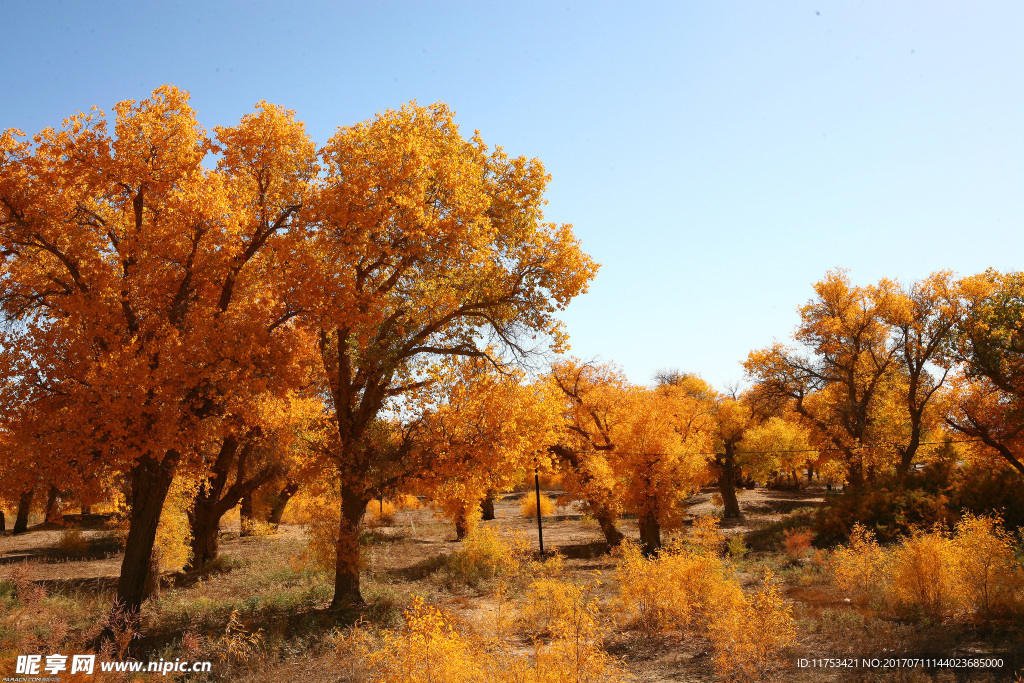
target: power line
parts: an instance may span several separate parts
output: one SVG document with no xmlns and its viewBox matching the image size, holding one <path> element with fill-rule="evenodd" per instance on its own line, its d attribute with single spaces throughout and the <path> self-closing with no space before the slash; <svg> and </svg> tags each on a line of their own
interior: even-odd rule
<svg viewBox="0 0 1024 683">
<path fill-rule="evenodd" d="M 799 453 L 843 452 L 849 450 L 856 450 L 889 447 L 893 444 L 870 444 L 866 445 L 843 447 L 832 447 L 797 449 L 781 449 L 766 451 L 736 451 L 734 455 L 755 455 L 786 453 Z M 617 455 L 658 456 L 693 455 L 713 456 L 724 455 L 720 452 L 683 452 L 679 453 L 659 452 L 642 453 L 638 452 L 602 450 L 580 451 L 579 455 L 606 453 L 613 453 Z M 982 438 L 942 440 L 944 441 L 920 442 L 917 446 L 924 446 L 966 443 L 985 443 Z M 1024 435 L 1002 437 L 998 439 L 1003 441 L 1007 440 L 1024 439 Z"/>
</svg>

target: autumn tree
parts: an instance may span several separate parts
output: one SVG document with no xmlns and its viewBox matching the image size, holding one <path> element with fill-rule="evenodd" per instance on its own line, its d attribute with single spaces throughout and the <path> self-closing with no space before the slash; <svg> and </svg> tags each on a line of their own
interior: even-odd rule
<svg viewBox="0 0 1024 683">
<path fill-rule="evenodd" d="M 2 408 L 7 426 L 14 429 L 29 410 L 41 415 L 63 442 L 62 462 L 73 456 L 85 475 L 121 473 L 129 485 L 130 524 L 116 598 L 131 613 L 141 606 L 160 511 L 178 466 L 199 457 L 200 444 L 216 432 L 227 401 L 233 396 L 280 390 L 288 385 L 288 364 L 298 341 L 288 321 L 296 313 L 279 282 L 292 240 L 291 227 L 316 170 L 312 147 L 292 113 L 264 103 L 236 127 L 217 129 L 213 138 L 199 125 L 183 91 L 164 85 L 145 101 L 118 103 L 112 135 L 102 112 L 72 115 L 59 130 L 46 129 L 27 141 L 21 131 L 7 130 L 0 138 L 0 306 L 9 324 L 2 332 Z M 221 152 L 216 170 L 203 165 L 212 152 Z"/>
<path fill-rule="evenodd" d="M 887 280 L 881 281 L 876 296 L 882 303 L 885 318 L 891 328 L 901 382 L 900 390 L 908 427 L 906 436 L 897 447 L 898 452 L 897 471 L 902 477 L 916 460 L 926 431 L 937 424 L 939 417 L 933 409 L 936 394 L 944 384 L 955 363 L 954 343 L 957 326 L 964 314 L 959 289 L 949 272 L 941 271 L 906 286 Z"/>
<path fill-rule="evenodd" d="M 546 400 L 541 386 L 524 384 L 524 372 L 513 369 L 500 372 L 485 358 L 471 357 L 445 363 L 439 374 L 433 393 L 439 397 L 424 418 L 419 453 L 423 458 L 420 479 L 433 500 L 454 522 L 459 541 L 475 528 L 481 516 L 481 503 L 489 494 L 509 489 L 522 478 L 523 472 L 540 467 L 547 469 L 549 458 L 547 446 L 551 443 L 556 425 L 553 403 Z"/>
<path fill-rule="evenodd" d="M 685 383 L 652 389 L 631 385 L 616 367 L 568 361 L 554 365 L 551 380 L 563 395 L 564 430 L 562 438 L 551 450 L 562 459 L 563 484 L 571 496 L 583 501 L 601 524 L 610 545 L 617 541 L 613 521 L 621 510 L 636 512 L 643 551 L 651 555 L 661 546 L 661 527 L 680 524 L 682 517 L 681 501 L 709 479 L 708 461 L 712 454 L 714 426 L 713 391 L 700 378 L 692 377 Z"/>
<path fill-rule="evenodd" d="M 312 422 L 322 417 L 323 407 L 318 400 L 290 394 L 281 398 L 266 394 L 248 398 L 224 419 L 231 422 L 226 434 L 202 454 L 198 477 L 201 481 L 187 514 L 191 533 L 191 556 L 188 568 L 199 568 L 217 558 L 220 521 L 224 514 L 240 504 L 243 499 L 274 479 L 285 477 L 297 467 L 292 450 L 302 447 L 296 442 L 300 433 Z"/>
<path fill-rule="evenodd" d="M 1024 434 L 1024 334 L 1021 321 L 1024 317 L 1024 273 L 1000 273 L 991 269 L 982 274 L 963 279 L 959 285 L 965 312 L 956 331 L 956 354 L 965 367 L 946 398 L 946 423 L 954 429 L 981 442 L 1024 476 L 1024 469 L 1021 438 Z"/>
<path fill-rule="evenodd" d="M 583 291 L 597 268 L 579 247 L 569 226 L 543 223 L 543 192 L 548 179 L 539 161 L 508 157 L 500 148 L 489 151 L 478 135 L 466 141 L 460 134 L 450 109 L 440 104 L 427 108 L 410 104 L 397 111 L 386 111 L 372 120 L 340 129 L 321 152 L 325 181 L 305 210 L 309 242 L 295 287 L 305 312 L 304 321 L 318 339 L 323 368 L 323 394 L 328 398 L 338 439 L 332 456 L 340 479 L 341 510 L 333 607 L 361 601 L 357 555 L 358 525 L 368 502 L 377 495 L 373 483 L 379 449 L 367 448 L 366 434 L 385 409 L 400 409 L 404 395 L 426 382 L 426 370 L 435 359 L 453 355 L 486 358 L 499 365 L 547 345 L 562 347 L 565 336 L 553 313 Z M 488 342 L 500 350 L 493 356 L 485 351 Z"/>
<path fill-rule="evenodd" d="M 832 271 L 814 287 L 818 297 L 800 309 L 801 321 L 795 336 L 802 348 L 794 349 L 777 344 L 767 349 L 752 352 L 743 366 L 756 383 L 755 392 L 764 400 L 786 400 L 793 410 L 814 427 L 828 444 L 843 454 L 849 483 L 855 488 L 863 485 L 874 464 L 864 448 L 868 443 L 880 396 L 896 370 L 897 347 L 891 343 L 891 330 L 882 304 L 872 289 L 852 286 L 844 272 Z"/>
<path fill-rule="evenodd" d="M 613 434 L 625 417 L 624 391 L 628 383 L 621 370 L 610 364 L 584 363 L 575 358 L 555 363 L 548 377 L 555 399 L 559 399 L 563 426 L 562 433 L 553 440 L 550 450 L 555 457 L 568 500 L 580 501 L 598 523 L 610 548 L 619 545 L 624 537 L 615 524 L 622 511 L 619 483 L 614 476 L 609 457 L 615 446 Z"/>
</svg>

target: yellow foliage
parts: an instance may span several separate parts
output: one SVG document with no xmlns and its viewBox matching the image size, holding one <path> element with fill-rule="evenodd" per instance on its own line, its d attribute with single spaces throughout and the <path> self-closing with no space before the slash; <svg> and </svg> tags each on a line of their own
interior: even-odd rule
<svg viewBox="0 0 1024 683">
<path fill-rule="evenodd" d="M 795 641 L 795 627 L 790 607 L 782 597 L 769 571 L 765 577 L 762 587 L 755 595 L 748 597 L 737 591 L 730 591 L 727 600 L 714 619 L 708 623 L 709 635 L 715 651 L 713 660 L 716 671 L 725 680 L 760 681 L 762 671 L 773 662 L 777 653 Z"/>
<path fill-rule="evenodd" d="M 250 632 L 238 619 L 237 610 L 233 610 L 231 614 L 224 634 L 218 640 L 216 650 L 227 655 L 228 659 L 234 662 L 245 662 L 256 657 L 259 653 L 262 642 L 262 628 Z"/>
<path fill-rule="evenodd" d="M 365 662 L 371 681 L 391 683 L 481 683 L 498 680 L 513 683 L 623 683 L 630 678 L 613 658 L 599 648 L 596 638 L 571 633 L 571 629 L 566 629 L 567 636 L 557 638 L 546 646 L 535 640 L 532 654 L 515 653 L 504 643 L 485 637 L 458 623 L 448 614 L 433 606 L 426 605 L 417 596 L 411 608 L 405 611 L 405 625 L 397 631 L 385 631 L 377 644 L 358 631 L 337 638 L 339 656 L 350 661 L 353 654 Z"/>
<path fill-rule="evenodd" d="M 533 638 L 593 637 L 598 628 L 598 605 L 590 587 L 556 579 L 542 578 L 532 583 L 525 603 L 520 610 L 517 618 L 519 630 Z"/>
<path fill-rule="evenodd" d="M 450 573 L 460 580 L 470 584 L 500 576 L 514 577 L 523 573 L 526 569 L 531 548 L 529 543 L 523 536 L 500 535 L 494 528 L 483 526 L 474 530 L 463 541 L 460 549 L 446 557 L 445 566 Z"/>
<path fill-rule="evenodd" d="M 161 513 L 154 546 L 154 552 L 158 560 L 161 571 L 179 571 L 185 567 L 191 557 L 191 546 L 192 534 L 186 513 L 193 503 L 199 482 L 182 477 L 175 477 L 168 493 Z"/>
<path fill-rule="evenodd" d="M 421 508 L 422 506 L 418 497 L 411 494 L 398 494 L 394 500 L 395 507 L 399 510 L 416 510 Z"/>
<path fill-rule="evenodd" d="M 620 585 L 622 608 L 635 625 L 650 633 L 677 632 L 683 634 L 707 635 L 715 648 L 714 666 L 721 677 L 732 680 L 757 680 L 763 671 L 774 665 L 779 651 L 794 641 L 796 628 L 789 608 L 769 575 L 758 593 L 749 597 L 744 594 L 732 569 L 706 544 L 668 546 L 651 559 L 646 559 L 635 544 L 625 544 L 617 573 Z"/>
<path fill-rule="evenodd" d="M 537 518 L 537 498 L 535 493 L 528 493 L 520 499 L 520 512 L 523 517 L 533 519 Z M 550 497 L 545 494 L 541 494 L 540 499 L 540 507 L 541 515 L 545 517 L 554 513 L 555 506 Z"/>
<path fill-rule="evenodd" d="M 318 569 L 325 572 L 333 572 L 335 568 L 337 555 L 337 545 L 340 513 L 337 500 L 328 498 L 322 506 L 311 506 L 306 510 L 309 520 L 305 526 L 307 537 L 307 544 L 306 557 L 311 564 Z"/>
<path fill-rule="evenodd" d="M 718 527 L 719 519 L 710 515 L 695 517 L 689 536 L 686 541 L 703 552 L 713 555 L 717 555 L 725 543 L 725 536 Z"/>
<path fill-rule="evenodd" d="M 368 524 L 374 526 L 389 526 L 393 524 L 396 511 L 396 506 L 392 501 L 388 500 L 377 499 L 370 502 L 367 509 L 365 519 Z"/>
<path fill-rule="evenodd" d="M 999 525 L 999 517 L 966 515 L 949 534 L 937 529 L 929 532 L 920 531 L 889 548 L 880 548 L 871 533 L 858 525 L 854 528 L 849 546 L 836 550 L 831 561 L 836 585 L 863 600 L 872 600 L 900 615 L 925 615 L 935 619 L 995 618 L 1019 614 L 1024 608 L 1024 572 L 1014 554 L 1012 539 Z"/>
</svg>

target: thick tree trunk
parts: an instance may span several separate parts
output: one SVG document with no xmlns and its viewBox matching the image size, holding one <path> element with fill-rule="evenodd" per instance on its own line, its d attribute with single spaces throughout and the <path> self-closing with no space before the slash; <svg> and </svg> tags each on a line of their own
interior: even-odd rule
<svg viewBox="0 0 1024 683">
<path fill-rule="evenodd" d="M 496 496 L 496 492 L 492 491 L 488 491 L 481 504 L 482 519 L 485 521 L 495 520 L 495 516 L 494 505 Z"/>
<path fill-rule="evenodd" d="M 650 557 L 656 554 L 661 547 L 660 526 L 656 517 L 650 516 L 641 516 L 638 521 L 641 544 L 641 549 L 644 555 Z"/>
<path fill-rule="evenodd" d="M 57 510 L 57 504 L 60 494 L 59 490 L 52 484 L 49 489 L 44 514 L 44 521 L 48 523 L 54 523 L 58 521 Z"/>
<path fill-rule="evenodd" d="M 240 505 L 240 536 L 251 536 L 252 523 L 255 521 L 251 494 L 241 498 Z"/>
<path fill-rule="evenodd" d="M 811 485 L 813 483 L 814 471 L 814 467 L 813 463 L 809 462 L 807 464 L 807 473 L 808 485 Z"/>
<path fill-rule="evenodd" d="M 12 533 L 17 534 L 25 533 L 27 531 L 29 515 L 32 502 L 34 495 L 34 489 L 29 489 L 20 495 L 16 518 Z"/>
<path fill-rule="evenodd" d="M 192 570 L 198 569 L 217 558 L 219 542 L 219 527 L 222 514 L 218 514 L 217 505 L 197 497 L 188 513 L 189 524 L 192 535 L 191 544 L 191 556 L 185 569 Z"/>
<path fill-rule="evenodd" d="M 336 610 L 364 603 L 360 590 L 359 559 L 359 544 L 360 522 L 366 510 L 370 498 L 343 484 L 341 492 L 341 511 L 337 547 L 337 555 L 335 581 L 335 591 L 330 608 Z"/>
<path fill-rule="evenodd" d="M 6 519 L 3 511 L 0 509 L 0 533 L 6 533 Z"/>
<path fill-rule="evenodd" d="M 594 512 L 594 516 L 599 524 L 608 545 L 613 548 L 621 544 L 624 536 L 617 528 L 615 524 L 615 518 L 607 509 L 602 509 Z"/>
<path fill-rule="evenodd" d="M 84 504 L 80 506 L 80 511 L 82 515 L 87 515 L 91 514 L 91 506 L 89 505 L 84 505 Z"/>
<path fill-rule="evenodd" d="M 297 492 L 300 486 L 298 482 L 289 480 L 281 491 L 275 496 L 267 517 L 267 522 L 275 526 L 280 524 L 284 512 L 289 501 Z"/>
<path fill-rule="evenodd" d="M 211 472 L 213 476 L 197 492 L 188 516 L 192 533 L 192 557 L 187 568 L 198 569 L 218 556 L 218 543 L 221 517 L 241 502 L 242 510 L 240 535 L 249 535 L 254 521 L 251 498 L 254 491 L 278 474 L 277 466 L 265 466 L 254 476 L 246 479 L 247 463 L 253 449 L 253 441 L 248 441 L 240 449 L 238 440 L 233 436 L 227 436 L 224 441 Z M 235 483 L 225 489 L 229 474 L 237 455 L 237 471 Z"/>
<path fill-rule="evenodd" d="M 733 453 L 735 446 L 726 445 L 725 454 L 721 458 L 718 464 L 719 468 L 719 476 L 718 481 L 720 494 L 723 500 L 725 518 L 734 519 L 743 519 L 736 493 L 736 476 L 737 470 Z"/>
<path fill-rule="evenodd" d="M 131 490 L 129 527 L 117 590 L 116 600 L 121 609 L 130 614 L 138 614 L 146 594 L 146 584 L 149 573 L 157 527 L 164 502 L 173 479 L 179 456 L 176 451 L 168 451 L 160 461 L 148 454 L 137 461 L 130 473 Z"/>
<path fill-rule="evenodd" d="M 463 541 L 468 532 L 468 525 L 465 519 L 462 515 L 457 515 L 454 521 L 457 539 L 459 541 Z"/>
</svg>

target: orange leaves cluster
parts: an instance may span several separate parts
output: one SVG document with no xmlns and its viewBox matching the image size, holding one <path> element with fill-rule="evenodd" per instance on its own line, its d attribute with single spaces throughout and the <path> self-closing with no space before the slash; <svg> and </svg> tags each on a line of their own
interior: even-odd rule
<svg viewBox="0 0 1024 683">
<path fill-rule="evenodd" d="M 290 213 L 280 207 L 298 200 L 296 186 L 309 181 L 312 144 L 302 149 L 259 146 L 254 139 L 303 135 L 292 113 L 267 105 L 234 128 L 218 128 L 216 141 L 198 124 L 185 92 L 165 85 L 144 102 L 119 102 L 112 137 L 102 111 L 70 118 L 61 130 L 45 129 L 29 143 L 10 130 L 3 137 L 0 223 L 4 312 L 27 325 L 4 335 L 4 373 L 18 380 L 6 385 L 6 419 L 33 438 L 47 440 L 61 452 L 101 451 L 103 458 L 73 458 L 100 471 L 129 466 L 140 453 L 195 452 L 202 437 L 198 430 L 211 405 L 242 393 L 280 388 L 304 343 L 272 325 L 287 311 L 282 281 L 273 264 L 278 260 L 276 236 L 287 228 Z M 217 170 L 204 167 L 203 160 L 215 150 L 224 154 Z"/>
</svg>

